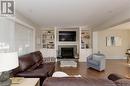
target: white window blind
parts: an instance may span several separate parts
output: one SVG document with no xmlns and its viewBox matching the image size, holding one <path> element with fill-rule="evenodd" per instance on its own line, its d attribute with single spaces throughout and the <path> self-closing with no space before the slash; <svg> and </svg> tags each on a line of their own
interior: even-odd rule
<svg viewBox="0 0 130 86">
<path fill-rule="evenodd" d="M 15 50 L 14 34 L 15 22 L 12 20 L 8 19 L 4 17 L 0 17 L 0 52 L 11 52 Z"/>
<path fill-rule="evenodd" d="M 33 51 L 34 49 L 34 29 L 32 29 L 28 27 L 26 27 L 26 26 L 19 23 L 17 23 L 12 19 L 11 19 L 4 17 L 0 17 L 0 52 L 10 52 L 17 51 L 19 55 L 22 55 Z"/>
<path fill-rule="evenodd" d="M 33 51 L 33 46 L 34 48 L 33 43 L 33 39 L 34 35 L 33 37 L 34 33 L 33 35 L 33 29 L 27 27 L 23 25 L 16 23 L 15 28 L 15 48 L 17 52 L 18 50 L 18 54 L 21 55 L 28 53 Z"/>
</svg>

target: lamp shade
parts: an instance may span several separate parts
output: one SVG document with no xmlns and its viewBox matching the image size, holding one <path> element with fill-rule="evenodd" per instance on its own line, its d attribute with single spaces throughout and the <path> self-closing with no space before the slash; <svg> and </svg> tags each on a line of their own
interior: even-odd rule
<svg viewBox="0 0 130 86">
<path fill-rule="evenodd" d="M 18 67 L 19 63 L 18 62 L 18 57 L 17 52 L 12 52 L 8 53 L 0 53 L 0 72 L 8 71 L 17 67 Z"/>
</svg>

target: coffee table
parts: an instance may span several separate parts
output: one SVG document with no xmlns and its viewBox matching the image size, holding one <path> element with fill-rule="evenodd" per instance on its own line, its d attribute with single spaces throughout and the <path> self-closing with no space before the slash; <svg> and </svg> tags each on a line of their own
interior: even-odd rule
<svg viewBox="0 0 130 86">
<path fill-rule="evenodd" d="M 39 78 L 23 78 L 23 80 L 19 83 L 12 83 L 11 86 L 40 86 L 40 82 Z"/>
</svg>

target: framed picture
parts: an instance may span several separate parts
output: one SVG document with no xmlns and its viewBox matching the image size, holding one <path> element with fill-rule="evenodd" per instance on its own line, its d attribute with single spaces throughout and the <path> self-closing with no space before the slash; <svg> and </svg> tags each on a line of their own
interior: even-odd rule
<svg viewBox="0 0 130 86">
<path fill-rule="evenodd" d="M 106 37 L 106 46 L 121 46 L 122 44 L 122 39 L 120 37 L 116 36 L 108 36 L 110 37 Z"/>
</svg>

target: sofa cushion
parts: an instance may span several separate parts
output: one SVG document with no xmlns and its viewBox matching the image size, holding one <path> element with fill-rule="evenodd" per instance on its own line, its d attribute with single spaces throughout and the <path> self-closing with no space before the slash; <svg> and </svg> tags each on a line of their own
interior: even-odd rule
<svg viewBox="0 0 130 86">
<path fill-rule="evenodd" d="M 51 63 L 45 63 L 39 66 L 38 68 L 42 68 L 43 70 L 48 72 L 48 76 L 47 74 L 48 77 L 52 76 L 53 72 L 54 74 L 55 68 L 55 63 L 53 62 L 49 62 Z"/>
<path fill-rule="evenodd" d="M 116 80 L 115 82 L 117 86 L 130 86 L 130 80 L 126 79 L 118 79 L 120 80 Z"/>
<path fill-rule="evenodd" d="M 53 71 L 54 68 L 52 64 L 48 63 L 44 64 L 42 64 L 36 68 L 34 69 L 36 70 L 29 71 L 25 71 L 17 74 L 18 77 L 24 77 L 37 78 L 43 77 L 44 78 L 48 76 L 49 74 L 49 72 Z"/>
<path fill-rule="evenodd" d="M 39 66 L 42 64 L 44 64 L 44 62 L 45 61 L 41 60 L 37 62 L 36 65 Z"/>
<path fill-rule="evenodd" d="M 39 65 L 35 64 L 34 65 L 27 69 L 27 71 L 31 71 L 35 70 L 38 66 Z"/>
<path fill-rule="evenodd" d="M 34 60 L 32 59 L 32 55 L 30 54 L 26 54 L 28 55 L 20 56 L 19 59 L 19 66 L 21 71 L 25 71 L 26 70 L 30 67 L 35 64 Z"/>
<path fill-rule="evenodd" d="M 28 69 L 26 70 L 29 71 L 33 71 L 34 70 L 42 64 L 43 64 L 43 60 L 40 61 L 36 63 Z"/>
<path fill-rule="evenodd" d="M 37 69 L 30 71 L 25 71 L 17 74 L 18 77 L 22 77 L 31 78 L 43 78 L 47 77 L 47 73 L 49 72 L 42 70 L 44 69 L 38 68 Z"/>
<path fill-rule="evenodd" d="M 33 52 L 31 53 L 34 61 L 36 63 L 40 61 L 40 60 L 44 60 L 43 59 L 42 55 L 40 51 L 35 51 L 37 52 Z"/>
</svg>

